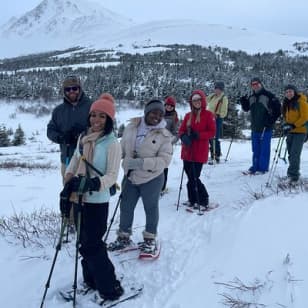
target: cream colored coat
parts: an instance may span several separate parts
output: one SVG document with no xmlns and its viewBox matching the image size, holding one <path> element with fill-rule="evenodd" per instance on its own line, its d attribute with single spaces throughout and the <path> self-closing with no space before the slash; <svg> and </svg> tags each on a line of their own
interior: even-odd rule
<svg viewBox="0 0 308 308">
<path fill-rule="evenodd" d="M 172 143 L 171 145 L 172 135 L 166 128 L 154 129 L 148 132 L 140 146 L 138 153 L 134 153 L 137 128 L 141 121 L 141 118 L 133 118 L 125 129 L 121 141 L 123 160 L 122 164 L 125 176 L 128 173 L 127 162 L 129 158 L 143 158 L 143 164 L 142 169 L 134 170 L 130 172 L 129 179 L 132 183 L 137 185 L 146 183 L 160 175 L 163 171 L 170 164 L 172 157 Z"/>
</svg>

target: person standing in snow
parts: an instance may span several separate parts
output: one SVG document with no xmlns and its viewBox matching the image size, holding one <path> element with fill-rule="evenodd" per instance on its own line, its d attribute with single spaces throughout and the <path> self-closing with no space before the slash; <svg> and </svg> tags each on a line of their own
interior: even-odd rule
<svg viewBox="0 0 308 308">
<path fill-rule="evenodd" d="M 116 279 L 114 267 L 108 256 L 105 243 L 102 240 L 103 236 L 107 229 L 107 223 L 110 195 L 109 188 L 116 182 L 119 170 L 122 153 L 120 145 L 113 132 L 115 112 L 114 99 L 110 94 L 106 93 L 100 96 L 91 106 L 88 119 L 89 123 L 89 127 L 86 132 L 79 137 L 76 149 L 65 174 L 65 185 L 64 189 L 61 193 L 61 197 L 68 197 L 68 193 L 74 205 L 75 217 L 81 212 L 80 233 L 80 246 L 79 250 L 82 257 L 82 266 L 84 283 L 90 288 L 97 290 L 102 299 L 109 300 L 114 300 L 120 297 L 123 293 L 123 289 L 119 281 Z M 84 162 L 83 157 L 104 175 L 99 175 Z M 80 189 L 83 194 L 83 199 L 81 208 L 76 194 Z M 68 202 L 64 206 L 65 213 L 65 206 L 70 206 Z"/>
<path fill-rule="evenodd" d="M 191 111 L 186 114 L 179 129 L 179 136 L 182 142 L 181 157 L 184 165 L 184 169 L 188 179 L 187 187 L 189 206 L 195 206 L 195 204 L 199 205 L 205 208 L 207 208 L 209 204 L 209 195 L 204 184 L 200 181 L 200 176 L 203 164 L 207 163 L 208 159 L 209 145 L 209 140 L 215 136 L 215 119 L 212 113 L 206 109 L 206 98 L 205 93 L 201 90 L 194 90 L 189 100 Z"/>
<path fill-rule="evenodd" d="M 281 104 L 274 94 L 265 89 L 261 81 L 258 77 L 256 77 L 251 79 L 252 94 L 249 96 L 245 95 L 240 98 L 240 101 L 243 111 L 247 112 L 250 111 L 251 121 L 251 134 L 252 150 L 253 154 L 252 159 L 252 165 L 247 172 L 247 174 L 263 174 L 268 171 L 269 167 L 271 142 L 273 127 L 281 112 Z"/>
<path fill-rule="evenodd" d="M 220 162 L 221 150 L 220 140 L 222 129 L 223 119 L 227 116 L 228 108 L 228 99 L 224 92 L 224 82 L 220 81 L 216 81 L 214 85 L 214 93 L 210 94 L 207 98 L 207 109 L 213 113 L 215 117 L 216 127 L 216 133 L 215 138 L 210 140 L 210 146 L 211 160 L 208 164 L 213 164 L 215 160 L 217 164 Z"/>
<path fill-rule="evenodd" d="M 173 145 L 177 142 L 178 138 L 177 132 L 178 133 L 179 122 L 178 115 L 175 109 L 176 105 L 176 99 L 172 96 L 167 96 L 164 101 L 165 103 L 165 113 L 164 118 L 166 122 L 166 127 L 170 132 L 173 136 L 172 139 L 172 143 Z M 168 168 L 164 168 L 164 181 L 161 193 L 164 194 L 167 190 L 167 186 L 166 188 L 168 176 Z"/>
<path fill-rule="evenodd" d="M 53 110 L 51 118 L 47 126 L 47 137 L 52 141 L 59 144 L 60 148 L 61 169 L 62 179 L 64 184 L 64 174 L 76 147 L 79 134 L 86 129 L 89 111 L 92 103 L 88 97 L 87 97 L 82 88 L 80 79 L 76 76 L 67 76 L 64 80 L 62 85 L 63 99 L 63 103 L 59 105 Z M 74 226 L 73 211 L 70 218 L 70 230 L 74 232 Z"/>
<path fill-rule="evenodd" d="M 290 84 L 284 87 L 285 92 L 285 96 L 283 100 L 282 107 L 282 112 L 284 123 L 282 126 L 282 130 L 286 136 L 286 141 L 288 154 L 289 166 L 287 171 L 287 175 L 289 179 L 291 184 L 298 182 L 300 175 L 300 158 L 305 138 L 308 132 L 307 130 L 308 118 L 308 108 L 307 97 L 303 94 L 298 92 L 297 88 L 293 85 Z"/>
<path fill-rule="evenodd" d="M 121 203 L 120 204 L 120 223 L 117 232 L 117 239 L 107 247 L 111 250 L 117 250 L 122 249 L 132 244 L 130 237 L 132 233 L 132 228 L 135 208 L 140 196 L 143 203 L 146 218 L 145 229 L 143 233 L 144 242 L 140 246 L 142 252 L 154 254 L 157 249 L 157 243 L 156 239 L 159 219 L 159 199 L 164 180 L 164 170 L 170 163 L 172 156 L 171 134 L 166 128 L 166 122 L 164 118 L 165 109 L 162 101 L 158 99 L 152 99 L 145 105 L 144 116 L 131 119 L 124 132 L 121 142 L 123 156 L 123 160 L 122 164 L 125 176 L 123 182 Z"/>
</svg>

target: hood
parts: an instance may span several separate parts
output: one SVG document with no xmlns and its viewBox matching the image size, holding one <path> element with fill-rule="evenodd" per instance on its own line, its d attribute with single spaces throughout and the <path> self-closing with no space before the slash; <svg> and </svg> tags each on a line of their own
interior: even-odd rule
<svg viewBox="0 0 308 308">
<path fill-rule="evenodd" d="M 206 108 L 206 96 L 204 92 L 202 90 L 198 89 L 196 90 L 194 90 L 191 95 L 189 99 L 190 106 L 192 109 L 192 99 L 193 95 L 198 94 L 201 96 L 201 109 L 205 110 Z"/>
</svg>

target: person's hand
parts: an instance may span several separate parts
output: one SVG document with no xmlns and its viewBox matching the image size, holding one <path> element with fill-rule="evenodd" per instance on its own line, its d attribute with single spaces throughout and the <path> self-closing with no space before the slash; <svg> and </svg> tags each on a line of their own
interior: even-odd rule
<svg viewBox="0 0 308 308">
<path fill-rule="evenodd" d="M 199 132 L 197 131 L 191 131 L 190 136 L 191 139 L 194 140 L 198 140 L 199 138 Z"/>
<path fill-rule="evenodd" d="M 72 206 L 71 202 L 69 200 L 71 193 L 72 192 L 68 183 L 66 183 L 63 189 L 60 193 L 60 210 L 61 214 L 68 218 L 70 215 L 71 206 Z"/>
<path fill-rule="evenodd" d="M 142 169 L 143 165 L 143 161 L 144 162 L 142 158 L 129 158 L 127 162 L 127 166 L 128 170 L 131 170 Z"/>
<path fill-rule="evenodd" d="M 192 141 L 190 137 L 186 134 L 182 134 L 180 138 L 183 144 L 187 146 L 190 146 Z"/>
<path fill-rule="evenodd" d="M 73 177 L 68 183 L 69 186 L 71 191 L 74 192 L 79 192 L 81 188 L 81 193 L 85 193 L 91 191 L 99 191 L 101 185 L 99 177 L 89 178 L 82 176 L 78 176 L 80 177 Z"/>
<path fill-rule="evenodd" d="M 295 125 L 294 124 L 284 123 L 282 126 L 283 133 L 286 135 L 293 129 L 295 128 Z"/>
</svg>

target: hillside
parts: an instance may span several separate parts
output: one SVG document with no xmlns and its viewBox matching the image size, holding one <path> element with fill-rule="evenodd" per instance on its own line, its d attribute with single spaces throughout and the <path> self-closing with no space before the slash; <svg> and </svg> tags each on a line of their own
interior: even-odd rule
<svg viewBox="0 0 308 308">
<path fill-rule="evenodd" d="M 275 52 L 279 50 L 285 50 L 292 54 L 297 54 L 299 50 L 293 45 L 297 43 L 304 44 L 308 38 L 261 32 L 243 28 L 236 28 L 219 24 L 211 24 L 190 20 L 171 20 L 153 21 L 136 25 L 129 17 L 122 16 L 88 0 L 69 0 L 64 2 L 59 0 L 43 0 L 37 7 L 18 18 L 13 17 L 0 28 L 0 44 L 5 47 L 0 50 L 0 58 L 7 58 L 36 53 L 76 47 L 99 49 L 113 49 L 120 52 L 136 53 L 136 48 L 155 46 L 161 44 L 165 45 L 174 44 L 195 44 L 203 46 L 217 46 L 236 51 L 241 50 L 253 54 L 261 52 Z M 306 52 L 302 48 L 300 52 Z"/>
</svg>

